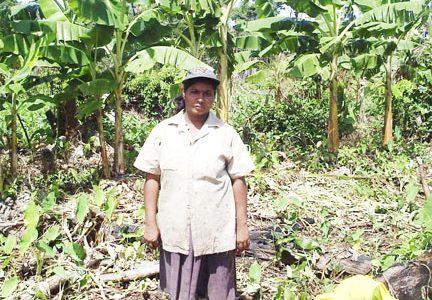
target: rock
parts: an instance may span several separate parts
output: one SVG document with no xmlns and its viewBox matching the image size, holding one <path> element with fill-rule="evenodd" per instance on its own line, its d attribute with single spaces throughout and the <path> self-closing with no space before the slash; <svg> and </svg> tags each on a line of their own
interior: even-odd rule
<svg viewBox="0 0 432 300">
<path fill-rule="evenodd" d="M 400 300 L 407 300 L 430 299 L 432 296 L 432 292 L 430 288 L 430 283 L 432 279 L 431 273 L 432 265 L 432 261 L 422 263 L 420 262 L 411 262 L 400 264 L 396 264 L 392 266 L 383 273 L 376 277 L 377 280 L 386 284 L 389 290 L 393 295 L 395 297 Z"/>
</svg>

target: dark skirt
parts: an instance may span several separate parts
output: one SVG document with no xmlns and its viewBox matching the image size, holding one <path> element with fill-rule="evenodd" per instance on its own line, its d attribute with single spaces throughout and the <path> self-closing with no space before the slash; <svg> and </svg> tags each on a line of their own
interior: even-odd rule
<svg viewBox="0 0 432 300">
<path fill-rule="evenodd" d="M 161 290 L 169 294 L 171 300 L 190 300 L 208 297 L 211 300 L 234 300 L 236 287 L 235 266 L 235 250 L 230 251 L 194 257 L 192 245 L 188 255 L 170 252 L 160 249 L 160 286 Z"/>
</svg>

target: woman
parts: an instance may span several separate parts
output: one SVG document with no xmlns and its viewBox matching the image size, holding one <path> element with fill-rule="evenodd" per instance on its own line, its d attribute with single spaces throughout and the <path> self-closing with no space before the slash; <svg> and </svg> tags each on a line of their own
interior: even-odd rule
<svg viewBox="0 0 432 300">
<path fill-rule="evenodd" d="M 199 296 L 211 299 L 235 299 L 235 253 L 247 249 L 249 245 L 246 208 L 247 198 L 247 190 L 244 177 L 255 168 L 243 142 L 233 128 L 220 120 L 210 111 L 215 98 L 215 93 L 219 82 L 212 70 L 200 68 L 196 68 L 189 71 L 183 82 L 182 96 L 185 106 L 174 116 L 158 124 L 151 132 L 140 152 L 134 166 L 147 173 L 144 188 L 145 212 L 145 230 L 144 239 L 153 248 L 161 246 L 160 259 L 160 288 L 169 294 L 172 299 L 195 299 Z"/>
</svg>

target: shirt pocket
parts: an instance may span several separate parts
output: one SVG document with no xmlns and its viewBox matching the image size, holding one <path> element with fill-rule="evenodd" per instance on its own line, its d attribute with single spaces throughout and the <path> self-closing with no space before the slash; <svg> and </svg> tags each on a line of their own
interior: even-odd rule
<svg viewBox="0 0 432 300">
<path fill-rule="evenodd" d="M 225 158 L 221 155 L 216 154 L 218 153 L 208 153 L 205 155 L 200 157 L 200 158 L 195 164 L 194 172 L 197 178 L 211 181 L 218 180 L 226 174 L 226 167 Z"/>
</svg>

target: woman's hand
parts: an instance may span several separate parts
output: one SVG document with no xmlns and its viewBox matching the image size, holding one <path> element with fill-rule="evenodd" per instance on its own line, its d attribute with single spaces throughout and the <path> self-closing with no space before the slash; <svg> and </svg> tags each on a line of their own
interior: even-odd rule
<svg viewBox="0 0 432 300">
<path fill-rule="evenodd" d="M 160 176 L 148 173 L 146 177 L 146 181 L 144 185 L 144 192 L 145 214 L 145 225 L 144 240 L 150 247 L 154 249 L 158 247 L 159 245 L 160 232 L 156 221 L 157 205 L 157 201 L 159 192 L 160 182 Z"/>
<path fill-rule="evenodd" d="M 234 195 L 236 212 L 236 252 L 239 253 L 249 248 L 249 234 L 247 224 L 247 190 L 246 183 L 244 177 L 240 177 L 232 180 L 233 191 Z"/>
<path fill-rule="evenodd" d="M 159 245 L 160 232 L 158 227 L 157 224 L 146 224 L 145 226 L 144 239 L 147 244 L 153 249 L 157 248 Z"/>
<path fill-rule="evenodd" d="M 236 251 L 237 253 L 241 253 L 243 251 L 248 249 L 250 244 L 249 235 L 249 233 L 247 225 L 237 225 L 236 236 Z"/>
</svg>

